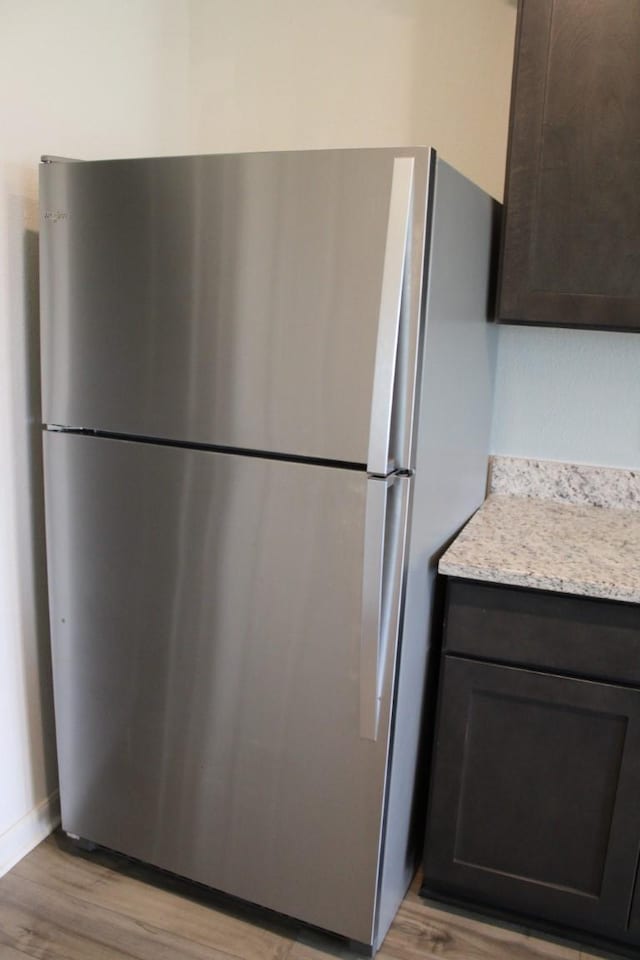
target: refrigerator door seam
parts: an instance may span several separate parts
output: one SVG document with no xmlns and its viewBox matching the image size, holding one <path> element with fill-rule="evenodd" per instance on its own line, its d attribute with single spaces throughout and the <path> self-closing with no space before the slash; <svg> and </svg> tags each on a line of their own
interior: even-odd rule
<svg viewBox="0 0 640 960">
<path fill-rule="evenodd" d="M 305 464 L 363 472 L 366 470 L 366 465 L 360 463 L 269 451 L 233 447 L 189 441 L 184 441 L 161 437 L 152 437 L 75 427 L 57 424 L 43 424 L 43 431 L 48 432 L 62 432 L 72 435 L 109 439 L 130 443 L 148 444 L 152 446 L 169 447 L 257 458 L 263 460 L 270 460 Z"/>
</svg>

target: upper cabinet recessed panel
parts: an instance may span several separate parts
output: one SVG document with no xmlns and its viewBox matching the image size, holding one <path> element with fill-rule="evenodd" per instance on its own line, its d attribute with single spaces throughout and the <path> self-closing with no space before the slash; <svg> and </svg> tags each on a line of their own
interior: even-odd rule
<svg viewBox="0 0 640 960">
<path fill-rule="evenodd" d="M 571 326 L 640 330 L 640 3 L 621 0 L 520 0 L 516 42 L 499 309 L 500 320 Z"/>
</svg>

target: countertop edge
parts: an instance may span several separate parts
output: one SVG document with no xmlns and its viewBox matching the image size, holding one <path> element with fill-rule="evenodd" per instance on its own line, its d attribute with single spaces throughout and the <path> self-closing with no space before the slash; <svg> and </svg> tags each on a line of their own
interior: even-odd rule
<svg viewBox="0 0 640 960">
<path fill-rule="evenodd" d="M 497 586 L 513 586 L 528 589 L 559 593 L 589 598 L 634 604 L 640 604 L 640 593 L 621 589 L 612 591 L 609 585 L 589 583 L 558 578 L 537 576 L 532 574 L 527 575 L 476 567 L 441 561 L 437 570 L 441 575 L 491 584 Z"/>
<path fill-rule="evenodd" d="M 492 493 L 468 522 L 440 559 L 438 570 L 443 576 L 629 604 L 640 604 L 640 512 L 586 505 L 564 504 L 541 498 L 525 498 Z"/>
</svg>

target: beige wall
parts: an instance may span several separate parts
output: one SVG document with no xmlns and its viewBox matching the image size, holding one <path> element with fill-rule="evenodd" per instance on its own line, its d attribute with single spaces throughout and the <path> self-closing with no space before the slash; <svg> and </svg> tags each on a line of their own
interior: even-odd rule
<svg viewBox="0 0 640 960">
<path fill-rule="evenodd" d="M 216 151 L 427 143 L 498 197 L 502 190 L 509 82 L 515 11 L 509 0 L 237 0 L 0 0 L 0 447 L 0 873 L 47 829 L 55 812 L 55 768 L 44 562 L 38 361 L 37 246 L 37 162 L 41 153 L 90 158 Z"/>
<path fill-rule="evenodd" d="M 502 197 L 515 21 L 515 3 L 510 0 L 270 0 L 191 0 L 191 133 L 193 149 L 199 152 L 387 145 L 417 143 L 435 145 L 442 156 L 497 197 Z"/>
<path fill-rule="evenodd" d="M 37 158 L 44 152 L 88 158 L 195 152 L 426 143 L 495 196 L 502 196 L 515 19 L 515 0 L 110 0 L 0 0 L 0 871 L 46 824 L 55 778 L 43 560 L 37 350 Z M 512 336 L 502 367 L 500 410 L 529 409 L 513 371 L 524 362 L 537 371 L 544 362 L 544 345 L 520 349 Z M 497 426 L 503 448 L 513 444 L 505 417 Z M 528 426 L 518 421 L 519 437 Z"/>
<path fill-rule="evenodd" d="M 173 0 L 0 0 L 0 873 L 48 831 L 55 809 L 56 780 L 43 545 L 38 354 L 37 164 L 42 152 L 86 158 L 186 151 L 188 147 L 187 126 L 188 13 L 186 1 Z"/>
<path fill-rule="evenodd" d="M 443 157 L 496 198 L 502 199 L 504 183 L 516 15 L 516 0 L 424 0 L 417 5 L 421 12 L 418 66 L 418 88 L 415 98 L 413 135 L 419 139 L 428 137 Z"/>
</svg>

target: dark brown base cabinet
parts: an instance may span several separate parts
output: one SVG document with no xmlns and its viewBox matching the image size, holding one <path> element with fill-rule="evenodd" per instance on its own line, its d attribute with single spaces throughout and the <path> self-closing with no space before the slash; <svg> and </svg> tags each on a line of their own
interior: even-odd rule
<svg viewBox="0 0 640 960">
<path fill-rule="evenodd" d="M 640 608 L 630 605 L 454 580 L 449 582 L 436 737 L 424 859 L 424 893 L 469 902 L 626 943 L 640 943 L 640 883 L 636 883 L 640 845 Z"/>
</svg>

